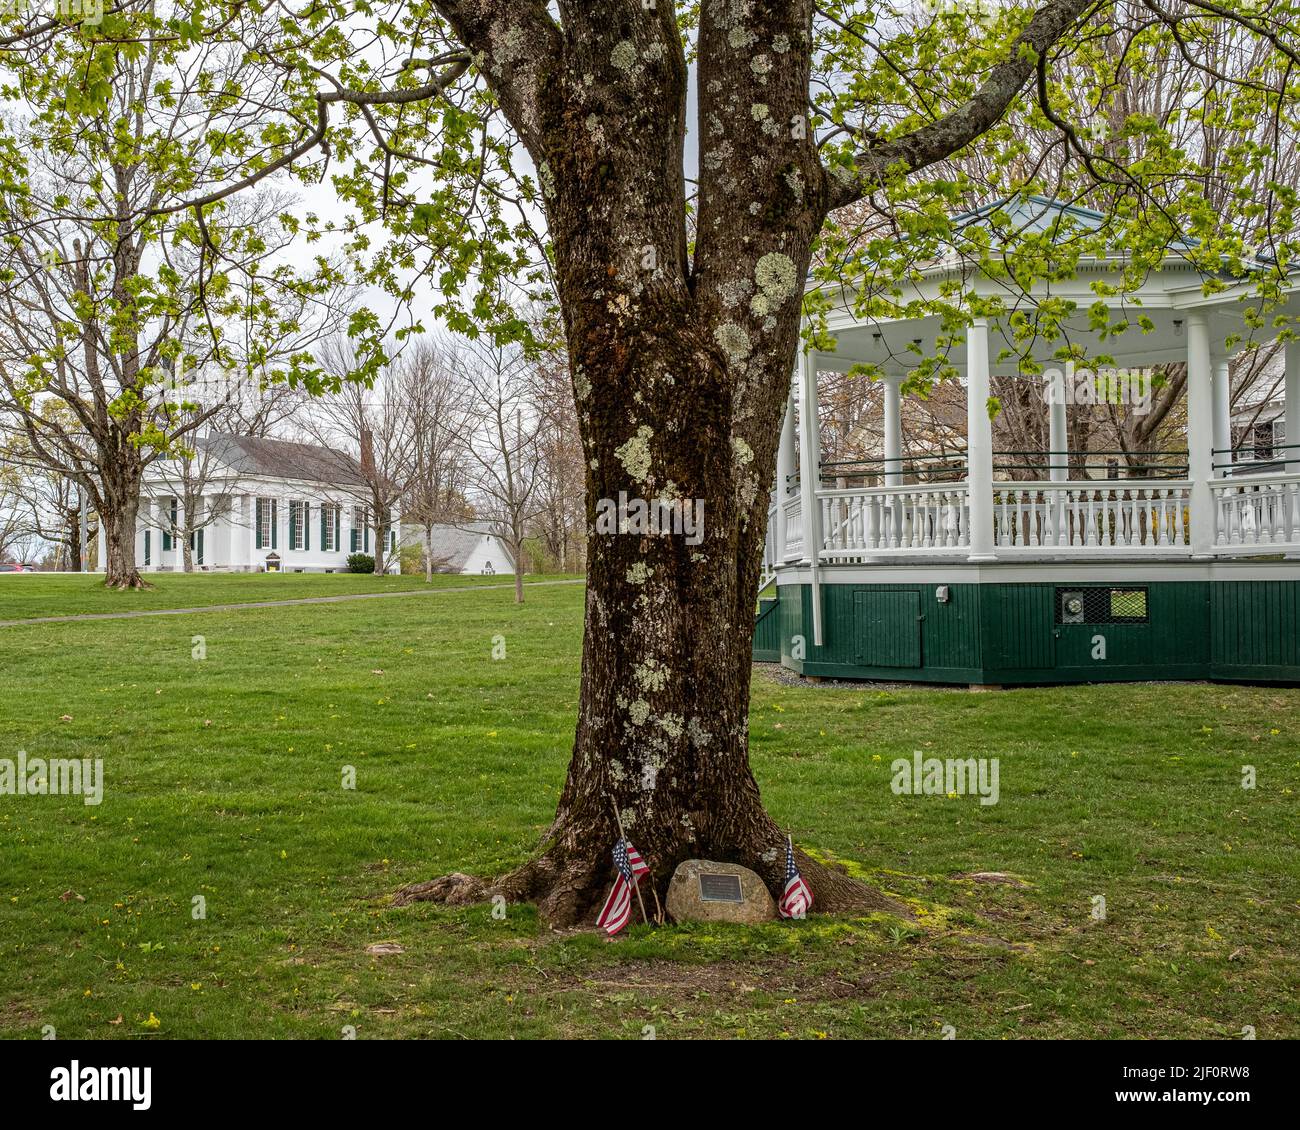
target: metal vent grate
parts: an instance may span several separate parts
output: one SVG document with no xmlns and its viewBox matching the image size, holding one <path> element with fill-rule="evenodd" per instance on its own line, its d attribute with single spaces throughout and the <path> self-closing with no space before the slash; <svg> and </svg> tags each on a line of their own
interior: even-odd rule
<svg viewBox="0 0 1300 1130">
<path fill-rule="evenodd" d="M 1082 588 L 1057 588 L 1056 593 L 1056 622 L 1062 624 L 1131 624 L 1148 622 L 1148 590 L 1144 587 L 1105 587 L 1094 586 Z"/>
</svg>

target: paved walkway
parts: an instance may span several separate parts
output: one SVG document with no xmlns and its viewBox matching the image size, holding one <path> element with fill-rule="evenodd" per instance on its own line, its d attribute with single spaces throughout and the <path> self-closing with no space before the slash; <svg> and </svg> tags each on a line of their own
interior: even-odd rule
<svg viewBox="0 0 1300 1130">
<path fill-rule="evenodd" d="M 75 614 L 0 621 L 0 628 L 56 623 L 139 618 L 143 617 L 184 615 L 316 604 L 328 604 L 360 600 L 442 595 L 459 593 L 514 589 L 514 582 L 504 584 L 468 585 L 424 588 L 387 592 L 359 593 L 253 602 L 220 604 L 172 609 L 140 609 L 120 612 Z M 563 585 L 585 584 L 585 579 L 524 582 L 524 588 Z"/>
</svg>

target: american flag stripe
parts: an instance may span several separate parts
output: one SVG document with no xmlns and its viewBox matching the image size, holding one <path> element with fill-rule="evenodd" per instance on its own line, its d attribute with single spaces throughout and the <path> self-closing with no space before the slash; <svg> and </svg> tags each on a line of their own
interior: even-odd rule
<svg viewBox="0 0 1300 1130">
<path fill-rule="evenodd" d="M 651 870 L 628 840 L 620 839 L 614 847 L 613 857 L 617 872 L 614 884 L 598 917 L 596 924 L 612 936 L 625 927 L 631 919 L 632 897 L 641 877 Z"/>
<path fill-rule="evenodd" d="M 631 915 L 631 888 L 620 875 L 596 923 L 612 936 L 617 933 L 627 925 Z"/>
<path fill-rule="evenodd" d="M 780 915 L 785 918 L 800 918 L 806 916 L 813 904 L 813 896 L 810 888 L 798 871 L 794 860 L 792 842 L 787 840 L 787 879 L 778 908 Z"/>
<path fill-rule="evenodd" d="M 644 861 L 637 850 L 629 844 L 628 849 L 628 859 L 634 878 L 638 879 L 643 875 L 648 874 L 650 869 Z"/>
<path fill-rule="evenodd" d="M 611 890 L 597 919 L 597 925 L 604 927 L 611 920 L 623 889 L 623 883 L 617 880 Z"/>
</svg>

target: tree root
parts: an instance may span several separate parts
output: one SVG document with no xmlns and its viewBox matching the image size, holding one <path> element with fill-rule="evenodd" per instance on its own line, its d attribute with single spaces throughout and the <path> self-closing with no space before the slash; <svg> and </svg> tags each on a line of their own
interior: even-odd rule
<svg viewBox="0 0 1300 1130">
<path fill-rule="evenodd" d="M 796 847 L 796 865 L 812 890 L 814 897 L 814 912 L 845 914 L 882 912 L 906 919 L 915 918 L 910 908 L 886 895 L 867 883 L 850 875 L 842 865 L 819 862 Z"/>
<path fill-rule="evenodd" d="M 109 590 L 122 592 L 131 591 L 145 591 L 152 590 L 155 586 L 138 576 L 120 581 L 104 581 L 104 587 Z"/>
<path fill-rule="evenodd" d="M 542 922 L 555 929 L 593 922 L 614 875 L 605 864 L 562 862 L 545 854 L 496 879 L 488 880 L 458 872 L 400 888 L 391 898 L 395 907 L 426 901 L 452 906 L 468 906 L 502 897 L 509 903 L 536 902 Z M 910 909 L 850 874 L 841 866 L 819 862 L 796 848 L 796 864 L 814 892 L 814 912 L 836 914 L 884 912 L 907 920 L 915 917 Z M 759 869 L 773 889 L 771 860 L 759 860 Z M 773 896 L 779 898 L 784 872 L 784 857 L 780 858 L 781 884 L 774 887 Z M 666 901 L 668 876 L 664 877 L 659 894 Z"/>
</svg>

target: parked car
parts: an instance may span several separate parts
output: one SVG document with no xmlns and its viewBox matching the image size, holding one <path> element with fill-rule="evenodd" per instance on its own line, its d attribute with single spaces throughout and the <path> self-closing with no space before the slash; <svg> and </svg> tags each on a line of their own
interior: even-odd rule
<svg viewBox="0 0 1300 1130">
<path fill-rule="evenodd" d="M 33 566 L 26 564 L 14 562 L 15 563 L 0 563 L 0 573 L 17 572 L 30 572 L 35 571 Z"/>
</svg>

